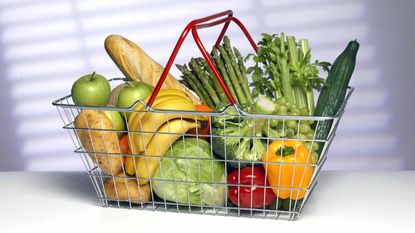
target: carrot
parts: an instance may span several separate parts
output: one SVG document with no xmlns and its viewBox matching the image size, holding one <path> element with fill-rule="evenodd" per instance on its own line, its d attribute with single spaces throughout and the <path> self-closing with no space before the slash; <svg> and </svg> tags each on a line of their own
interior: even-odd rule
<svg viewBox="0 0 415 233">
<path fill-rule="evenodd" d="M 128 134 L 123 135 L 120 139 L 119 142 L 119 143 L 121 150 L 122 154 L 127 154 L 129 150 L 129 146 L 128 142 L 129 138 L 128 139 Z"/>
</svg>

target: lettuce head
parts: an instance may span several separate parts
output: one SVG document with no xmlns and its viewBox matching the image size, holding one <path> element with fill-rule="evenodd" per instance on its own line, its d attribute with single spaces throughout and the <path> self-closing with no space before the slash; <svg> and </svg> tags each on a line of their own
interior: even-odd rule
<svg viewBox="0 0 415 233">
<path fill-rule="evenodd" d="M 176 141 L 165 155 L 158 167 L 153 176 L 152 185 L 153 191 L 161 198 L 167 201 L 189 204 L 208 206 L 221 206 L 225 205 L 226 198 L 226 186 L 225 167 L 223 163 L 213 160 L 210 143 L 202 139 L 190 138 L 185 138 L 182 140 Z"/>
</svg>

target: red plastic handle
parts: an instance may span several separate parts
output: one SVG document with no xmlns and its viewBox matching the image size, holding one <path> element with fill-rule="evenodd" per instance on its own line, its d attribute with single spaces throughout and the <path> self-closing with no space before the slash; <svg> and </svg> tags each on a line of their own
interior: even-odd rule
<svg viewBox="0 0 415 233">
<path fill-rule="evenodd" d="M 249 41 L 254 50 L 257 51 L 257 47 L 254 41 L 245 27 L 237 18 L 233 17 L 233 13 L 232 10 L 227 10 L 222 12 L 215 14 L 202 18 L 191 21 L 185 28 L 179 38 L 168 61 L 154 90 L 147 104 L 147 105 L 151 107 L 169 72 L 177 55 L 177 54 L 189 32 L 191 31 L 194 39 L 198 47 L 218 81 L 229 101 L 231 105 L 235 105 L 235 101 L 229 91 L 204 46 L 197 32 L 198 29 L 206 28 L 215 26 L 221 24 L 225 24 L 215 44 L 215 46 L 219 45 L 223 38 L 231 21 L 235 22 L 240 28 L 243 32 Z M 207 22 L 219 18 L 219 20 Z M 227 18 L 221 18 L 225 16 Z"/>
</svg>

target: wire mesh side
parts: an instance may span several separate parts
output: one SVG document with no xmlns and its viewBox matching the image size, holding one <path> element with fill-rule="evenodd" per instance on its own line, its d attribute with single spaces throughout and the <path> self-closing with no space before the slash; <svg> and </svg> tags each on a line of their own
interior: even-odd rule
<svg viewBox="0 0 415 233">
<path fill-rule="evenodd" d="M 69 96 L 54 102 L 62 119 L 64 129 L 68 130 L 75 148 L 75 153 L 79 155 L 97 193 L 98 198 L 103 206 L 159 211 L 216 215 L 295 220 L 300 215 L 317 182 L 320 171 L 327 158 L 327 153 L 344 110 L 350 91 L 341 110 L 335 117 L 314 117 L 243 114 L 236 109 L 231 107 L 220 113 L 205 113 L 178 110 L 170 111 L 151 109 L 121 111 L 119 108 L 84 108 L 73 105 Z M 275 153 L 276 161 L 264 160 L 264 155 L 270 153 L 270 145 L 275 141 L 305 145 L 308 151 L 303 162 L 297 162 L 298 156 L 295 152 L 292 161 L 283 161 L 283 153 Z M 254 170 L 259 167 L 264 169 L 264 176 L 259 180 L 243 182 L 243 169 L 248 167 L 249 175 L 254 176 Z M 315 130 L 319 125 L 331 121 L 330 133 L 325 138 L 317 138 Z M 263 147 L 263 153 L 255 153 L 252 143 L 248 150 L 242 150 L 246 142 L 258 141 Z M 128 119 L 125 129 L 117 129 L 114 114 L 121 112 L 122 118 Z M 247 199 L 241 195 L 242 191 L 252 189 L 263 190 L 258 196 L 251 193 Z M 91 122 L 88 117 L 99 119 L 105 109 L 107 121 Z M 123 151 L 120 136 L 126 136 L 129 150 Z M 229 183 L 229 177 L 233 171 L 237 171 L 236 183 Z M 271 189 L 275 199 L 270 203 L 265 203 Z M 279 171 L 274 177 L 270 177 L 271 166 Z M 232 140 L 235 146 L 234 150 L 225 145 Z M 173 154 L 173 149 L 179 145 L 183 148 Z M 195 142 L 193 146 L 186 142 L 191 138 Z M 269 184 L 269 179 L 276 179 L 277 183 Z M 236 195 L 236 202 L 231 200 L 230 195 Z M 283 183 L 284 177 L 292 177 Z M 79 125 L 79 119 L 83 119 L 84 123 Z M 187 126 L 193 121 L 193 127 Z M 205 133 L 207 128 L 211 133 Z M 200 156 L 204 152 L 207 156 Z M 264 203 L 258 203 L 258 199 Z M 288 197 L 281 194 L 286 193 Z M 193 173 L 193 177 L 188 176 Z"/>
</svg>

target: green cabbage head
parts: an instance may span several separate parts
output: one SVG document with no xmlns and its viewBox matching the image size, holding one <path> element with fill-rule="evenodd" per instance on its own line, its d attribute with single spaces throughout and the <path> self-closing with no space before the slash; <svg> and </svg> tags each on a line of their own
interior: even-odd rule
<svg viewBox="0 0 415 233">
<path fill-rule="evenodd" d="M 165 155 L 152 178 L 152 187 L 154 192 L 161 198 L 167 201 L 189 204 L 208 206 L 221 206 L 225 205 L 226 198 L 226 185 L 225 168 L 224 164 L 218 161 L 213 161 L 210 143 L 204 140 L 193 138 L 185 138 L 182 140 L 176 141 Z"/>
</svg>

